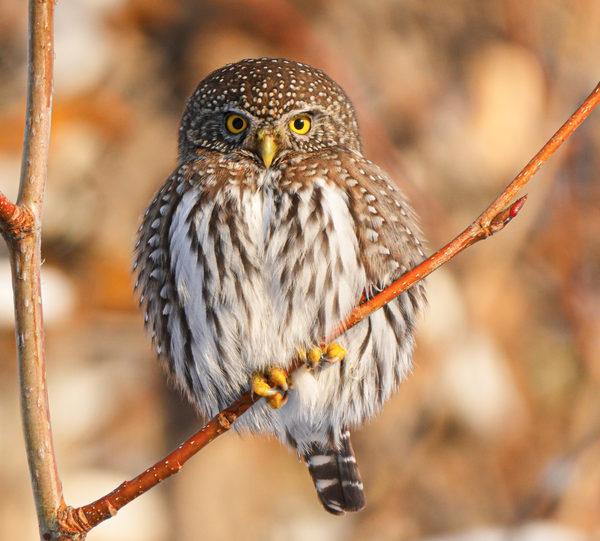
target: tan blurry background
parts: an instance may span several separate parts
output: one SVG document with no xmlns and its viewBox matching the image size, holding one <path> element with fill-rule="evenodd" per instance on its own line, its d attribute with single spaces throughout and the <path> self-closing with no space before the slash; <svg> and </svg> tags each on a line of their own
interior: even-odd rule
<svg viewBox="0 0 600 541">
<path fill-rule="evenodd" d="M 50 171 L 44 212 L 43 271 L 49 389 L 56 447 L 67 504 L 87 504 L 139 473 L 201 425 L 189 407 L 166 385 L 144 333 L 132 292 L 131 249 L 140 214 L 175 164 L 178 121 L 188 95 L 209 71 L 245 57 L 283 56 L 321 67 L 344 87 L 357 106 L 367 156 L 386 168 L 410 196 L 433 251 L 467 226 L 527 162 L 600 80 L 600 2 L 596 0 L 405 0 L 59 0 L 56 10 L 56 77 Z M 429 279 L 430 308 L 421 326 L 414 373 L 380 416 L 353 437 L 369 503 L 363 512 L 340 519 L 322 511 L 304 466 L 277 443 L 227 435 L 210 445 L 177 476 L 130 505 L 89 534 L 90 541 L 185 541 L 192 540 L 335 541 L 342 540 L 564 541 L 600 538 L 600 119 L 597 111 L 534 179 L 526 207 L 505 232 L 472 248 Z M 0 540 L 38 538 L 19 421 L 8 264 L 0 247 Z M 0 1 L 0 191 L 16 197 L 25 108 L 26 6 L 18 0 Z"/>
</svg>

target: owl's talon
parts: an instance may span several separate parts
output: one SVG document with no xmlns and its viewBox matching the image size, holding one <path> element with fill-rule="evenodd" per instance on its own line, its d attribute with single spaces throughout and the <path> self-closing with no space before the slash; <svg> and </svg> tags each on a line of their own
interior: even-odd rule
<svg viewBox="0 0 600 541">
<path fill-rule="evenodd" d="M 361 303 L 367 301 L 371 299 L 383 290 L 373 284 L 371 284 L 367 286 L 366 285 L 363 296 L 361 300 Z"/>
<path fill-rule="evenodd" d="M 282 394 L 278 392 L 274 394 L 265 398 L 269 406 L 273 409 L 279 409 L 287 403 L 289 397 L 289 393 Z"/>
<path fill-rule="evenodd" d="M 253 393 L 264 397 L 268 397 L 278 392 L 270 386 L 267 381 L 259 376 L 253 376 L 252 387 Z"/>
<path fill-rule="evenodd" d="M 335 363 L 343 360 L 347 352 L 346 352 L 345 348 L 334 342 L 333 342 L 321 349 L 324 354 L 324 361 L 331 363 Z"/>
<path fill-rule="evenodd" d="M 284 371 L 279 368 L 272 368 L 269 372 L 269 381 L 275 385 L 275 386 L 284 391 L 288 391 L 288 386 L 287 375 Z"/>
<path fill-rule="evenodd" d="M 315 369 L 322 358 L 322 353 L 321 348 L 316 347 L 309 349 L 307 356 L 307 363 L 311 369 Z"/>
<path fill-rule="evenodd" d="M 321 361 L 329 363 L 335 363 L 340 361 L 346 356 L 346 349 L 334 342 L 333 342 L 323 347 L 314 347 L 307 351 L 303 348 L 298 348 L 298 357 L 306 363 L 310 370 L 314 370 Z"/>
<path fill-rule="evenodd" d="M 287 376 L 285 372 L 279 368 L 273 367 L 267 371 L 266 375 L 258 372 L 253 374 L 252 379 L 252 390 L 254 394 L 264 397 L 271 408 L 278 409 L 286 403 L 288 398 L 287 393 L 290 386 L 287 380 Z"/>
<path fill-rule="evenodd" d="M 314 370 L 317 366 L 322 357 L 321 347 L 314 347 L 307 351 L 305 347 L 301 347 L 297 348 L 297 357 L 302 361 L 308 366 L 309 370 Z"/>
</svg>

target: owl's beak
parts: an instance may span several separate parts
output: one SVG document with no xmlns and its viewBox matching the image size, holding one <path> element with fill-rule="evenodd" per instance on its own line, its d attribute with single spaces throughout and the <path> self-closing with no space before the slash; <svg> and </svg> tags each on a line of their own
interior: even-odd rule
<svg viewBox="0 0 600 541">
<path fill-rule="evenodd" d="M 263 132 L 262 130 L 257 134 L 258 142 L 258 151 L 263 162 L 267 168 L 271 165 L 279 149 L 276 140 L 276 136 L 270 132 Z"/>
</svg>

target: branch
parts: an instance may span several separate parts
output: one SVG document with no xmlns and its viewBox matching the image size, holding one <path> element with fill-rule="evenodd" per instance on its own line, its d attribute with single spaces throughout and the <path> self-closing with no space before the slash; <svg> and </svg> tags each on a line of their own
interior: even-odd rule
<svg viewBox="0 0 600 541">
<path fill-rule="evenodd" d="M 408 289 L 472 244 L 484 239 L 503 229 L 521 210 L 526 200 L 527 195 L 509 205 L 510 201 L 589 114 L 600 100 L 600 83 L 582 105 L 544 146 L 500 195 L 469 227 L 448 244 L 371 299 L 355 308 L 347 320 L 323 342 L 328 343 Z M 260 399 L 249 391 L 211 420 L 199 431 L 159 462 L 132 480 L 122 483 L 117 489 L 96 501 L 80 508 L 66 508 L 60 520 L 62 527 L 69 531 L 86 532 L 101 522 L 113 516 L 125 505 L 165 479 L 179 472 L 185 462 L 220 435 L 229 430 L 236 420 Z M 304 365 L 303 361 L 296 360 L 290 369 L 290 373 Z"/>
<path fill-rule="evenodd" d="M 26 449 L 41 539 L 65 539 L 57 528 L 58 512 L 64 505 L 53 446 L 46 386 L 43 322 L 40 285 L 40 225 L 48 162 L 52 99 L 53 47 L 53 22 L 54 0 L 29 0 L 28 68 L 27 115 L 19 195 L 16 206 L 0 193 L 0 230 L 7 243 L 10 255 L 15 309 L 15 327 L 22 419 Z"/>
<path fill-rule="evenodd" d="M 47 174 L 51 122 L 54 55 L 54 0 L 30 0 L 29 5 L 28 79 L 27 84 L 27 113 L 19 195 L 16 204 L 27 206 L 33 213 L 36 219 L 40 222 Z"/>
</svg>

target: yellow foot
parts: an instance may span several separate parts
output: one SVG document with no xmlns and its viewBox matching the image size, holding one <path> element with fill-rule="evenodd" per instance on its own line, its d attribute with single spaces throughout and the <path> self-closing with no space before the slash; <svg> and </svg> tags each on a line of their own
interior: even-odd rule
<svg viewBox="0 0 600 541">
<path fill-rule="evenodd" d="M 287 402 L 288 398 L 287 392 L 290 386 L 288 382 L 286 373 L 278 367 L 272 367 L 265 374 L 258 372 L 254 373 L 252 377 L 252 389 L 254 393 L 265 398 L 270 407 L 274 409 L 279 409 Z"/>
<path fill-rule="evenodd" d="M 305 361 L 309 368 L 314 370 L 321 361 L 329 363 L 334 363 L 342 360 L 346 354 L 346 350 L 337 343 L 333 342 L 328 345 L 323 347 L 314 347 L 307 351 L 303 348 L 298 348 L 298 355 L 301 360 Z"/>
</svg>

